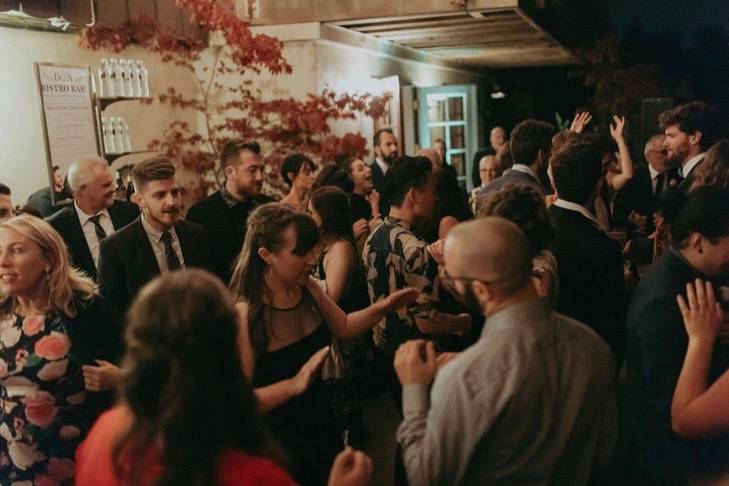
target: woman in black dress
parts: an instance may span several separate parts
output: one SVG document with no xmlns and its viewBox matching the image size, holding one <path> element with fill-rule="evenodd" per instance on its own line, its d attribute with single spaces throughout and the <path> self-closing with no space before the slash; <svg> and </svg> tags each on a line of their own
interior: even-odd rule
<svg viewBox="0 0 729 486">
<path fill-rule="evenodd" d="M 245 369 L 252 380 L 263 409 L 268 411 L 265 419 L 274 435 L 291 456 L 291 473 L 304 486 L 324 484 L 334 456 L 342 447 L 342 441 L 323 388 L 314 380 L 331 340 L 331 335 L 339 339 L 351 339 L 367 332 L 387 313 L 413 302 L 419 293 L 414 288 L 400 291 L 366 309 L 347 315 L 335 304 L 309 274 L 317 261 L 313 250 L 319 240 L 316 224 L 310 216 L 281 204 L 271 203 L 259 207 L 249 217 L 246 237 L 231 280 L 231 288 L 239 300 L 237 307 L 241 324 L 240 342 Z"/>
</svg>

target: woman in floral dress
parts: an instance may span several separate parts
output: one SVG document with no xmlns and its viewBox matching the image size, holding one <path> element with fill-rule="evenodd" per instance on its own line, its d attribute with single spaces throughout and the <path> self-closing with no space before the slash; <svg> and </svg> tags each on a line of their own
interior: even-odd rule
<svg viewBox="0 0 729 486">
<path fill-rule="evenodd" d="M 121 341 L 119 319 L 108 302 L 96 293 L 96 286 L 92 281 L 70 266 L 65 246 L 59 235 L 45 221 L 24 214 L 0 224 L 0 485 L 69 485 L 73 482 L 75 449 L 100 412 L 111 404 L 111 391 L 119 382 L 120 370 L 111 363 L 119 354 Z"/>
</svg>

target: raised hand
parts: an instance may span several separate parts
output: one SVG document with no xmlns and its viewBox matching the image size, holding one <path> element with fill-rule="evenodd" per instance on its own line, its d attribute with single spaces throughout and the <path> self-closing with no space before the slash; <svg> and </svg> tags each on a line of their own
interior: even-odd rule
<svg viewBox="0 0 729 486">
<path fill-rule="evenodd" d="M 397 373 L 399 380 L 402 385 L 415 384 L 430 384 L 434 378 L 438 368 L 435 349 L 433 342 L 418 339 L 407 341 L 399 346 L 394 358 L 394 367 Z"/>
<path fill-rule="evenodd" d="M 341 452 L 336 457 L 329 476 L 328 486 L 367 486 L 371 483 L 373 465 L 371 460 L 365 453 L 348 448 Z"/>
<path fill-rule="evenodd" d="M 610 131 L 611 135 L 616 142 L 620 142 L 624 140 L 625 117 L 621 117 L 614 115 L 613 118 L 615 125 L 610 124 Z"/>
<path fill-rule="evenodd" d="M 319 374 L 319 372 L 325 360 L 329 353 L 329 346 L 326 346 L 313 354 L 294 377 L 292 383 L 294 394 L 298 395 L 304 393 L 314 381 Z"/>
<path fill-rule="evenodd" d="M 122 373 L 119 367 L 106 361 L 100 360 L 96 360 L 98 366 L 84 365 L 82 369 L 86 389 L 90 391 L 98 392 L 117 388 L 121 382 Z"/>
<path fill-rule="evenodd" d="M 438 265 L 442 265 L 444 262 L 444 246 L 445 240 L 441 239 L 427 246 L 426 249 L 430 255 L 436 262 Z"/>
<path fill-rule="evenodd" d="M 582 133 L 586 125 L 591 121 L 592 115 L 588 112 L 581 112 L 576 115 L 571 124 L 570 130 L 578 134 Z"/>
<path fill-rule="evenodd" d="M 714 290 L 710 282 L 705 282 L 700 279 L 696 279 L 695 283 L 686 283 L 687 298 L 685 301 L 682 295 L 677 295 L 677 300 L 684 322 L 690 340 L 701 340 L 708 341 L 713 343 L 719 332 L 723 317 L 723 313 L 720 305 L 716 300 Z"/>
</svg>

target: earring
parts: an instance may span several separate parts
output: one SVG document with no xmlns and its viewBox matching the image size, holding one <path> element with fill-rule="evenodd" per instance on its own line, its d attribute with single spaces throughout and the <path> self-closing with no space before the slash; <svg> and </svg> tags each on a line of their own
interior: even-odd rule
<svg viewBox="0 0 729 486">
<path fill-rule="evenodd" d="M 45 271 L 45 279 L 46 281 L 50 280 L 50 271 L 51 270 L 47 269 Z"/>
</svg>

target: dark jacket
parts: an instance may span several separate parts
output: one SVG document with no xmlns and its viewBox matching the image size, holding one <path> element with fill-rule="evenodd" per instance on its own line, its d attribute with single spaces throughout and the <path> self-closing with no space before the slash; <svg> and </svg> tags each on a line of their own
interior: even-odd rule
<svg viewBox="0 0 729 486">
<path fill-rule="evenodd" d="M 559 294 L 558 311 L 582 322 L 590 327 L 608 343 L 615 356 L 618 370 L 622 361 L 624 346 L 624 324 L 626 304 L 626 295 L 621 250 L 618 243 L 582 214 L 552 205 L 548 210 L 555 229 L 555 256 L 558 262 L 559 276 Z"/>
<path fill-rule="evenodd" d="M 153 250 L 140 218 L 103 240 L 100 247 L 99 278 L 101 293 L 106 296 L 121 314 L 125 312 L 142 286 L 161 273 Z M 186 267 L 195 267 L 210 270 L 208 245 L 202 226 L 182 220 L 174 226 L 180 245 Z"/>
<path fill-rule="evenodd" d="M 547 192 L 545 187 L 528 174 L 517 170 L 512 169 L 502 176 L 497 178 L 490 182 L 477 193 L 479 197 L 485 194 L 491 193 L 499 190 L 508 184 L 526 184 L 536 189 L 541 195 L 546 196 Z"/>
<path fill-rule="evenodd" d="M 64 189 L 64 191 L 55 193 L 55 205 L 51 195 L 51 191 L 50 187 L 46 187 L 35 192 L 28 199 L 26 205 L 40 213 L 43 218 L 46 218 L 52 215 L 56 212 L 72 203 L 72 195 L 70 190 Z"/>
<path fill-rule="evenodd" d="M 372 171 L 372 180 L 375 188 L 379 193 L 381 197 L 380 202 L 380 213 L 383 218 L 389 214 L 390 202 L 385 196 L 386 176 L 382 171 L 375 159 L 369 165 Z"/>
<path fill-rule="evenodd" d="M 93 279 L 97 280 L 97 271 L 74 205 L 70 204 L 50 217 L 46 220 L 62 237 L 66 245 L 73 265 L 82 270 Z M 115 232 L 132 222 L 139 216 L 139 209 L 135 204 L 116 200 L 108 210 Z"/>
<path fill-rule="evenodd" d="M 214 246 L 215 250 L 210 256 L 210 262 L 216 275 L 227 285 L 232 274 L 233 266 L 241 250 L 245 236 L 248 216 L 257 206 L 273 201 L 266 196 L 260 195 L 244 203 L 239 203 L 232 207 L 228 206 L 219 191 L 195 203 L 189 210 L 186 217 L 187 221 L 201 225 L 205 230 L 208 241 Z"/>
<path fill-rule="evenodd" d="M 703 440 L 684 440 L 673 434 L 671 422 L 671 403 L 688 345 L 688 338 L 676 300 L 676 295 L 685 293 L 685 285 L 700 276 L 676 250 L 665 251 L 651 266 L 634 291 L 627 318 L 626 388 L 622 418 L 624 432 L 619 449 L 623 465 L 631 480 L 625 484 L 646 484 L 677 485 L 708 471 L 729 470 L 729 436 Z M 726 370 L 729 363 L 729 353 L 726 345 L 718 344 L 713 352 L 709 384 Z"/>
</svg>

